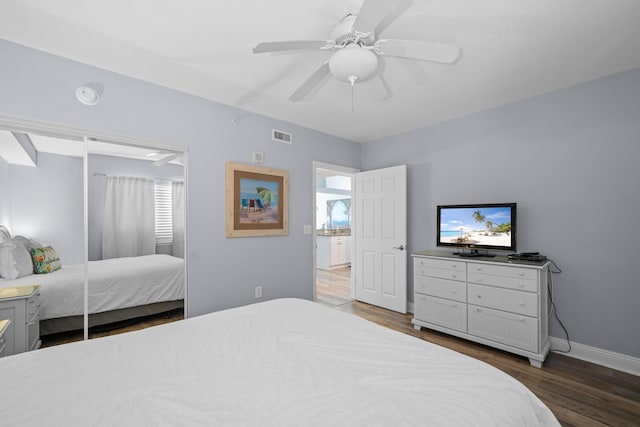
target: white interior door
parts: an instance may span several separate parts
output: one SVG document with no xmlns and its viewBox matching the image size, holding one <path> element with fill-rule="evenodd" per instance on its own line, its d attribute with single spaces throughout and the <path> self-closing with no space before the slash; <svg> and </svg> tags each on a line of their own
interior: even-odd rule
<svg viewBox="0 0 640 427">
<path fill-rule="evenodd" d="M 407 312 L 407 295 L 406 204 L 406 165 L 357 173 L 355 177 L 355 253 L 355 294 L 356 300 L 403 313 Z"/>
</svg>

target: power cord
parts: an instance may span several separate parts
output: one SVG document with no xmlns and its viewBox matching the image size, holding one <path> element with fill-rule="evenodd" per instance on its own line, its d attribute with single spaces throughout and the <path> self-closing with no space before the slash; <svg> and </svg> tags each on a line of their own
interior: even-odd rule
<svg viewBox="0 0 640 427">
<path fill-rule="evenodd" d="M 568 331 L 560 319 L 558 315 L 557 308 L 553 299 L 553 274 L 557 274 L 562 272 L 558 265 L 553 260 L 549 259 L 549 261 L 553 268 L 548 268 L 548 288 L 549 298 L 554 316 L 565 333 L 566 339 L 568 346 L 568 350 L 553 350 L 562 353 L 567 353 L 571 352 L 572 347 Z"/>
</svg>

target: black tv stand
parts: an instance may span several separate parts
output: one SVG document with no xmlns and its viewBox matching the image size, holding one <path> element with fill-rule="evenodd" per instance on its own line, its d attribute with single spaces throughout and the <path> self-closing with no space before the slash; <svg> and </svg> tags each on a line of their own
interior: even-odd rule
<svg viewBox="0 0 640 427">
<path fill-rule="evenodd" d="M 479 253 L 477 249 L 476 251 L 475 249 L 468 252 L 463 252 L 465 251 L 459 252 L 454 252 L 453 255 L 454 255 L 466 258 L 481 257 L 486 257 L 488 258 L 495 257 L 495 255 L 487 253 Z"/>
</svg>

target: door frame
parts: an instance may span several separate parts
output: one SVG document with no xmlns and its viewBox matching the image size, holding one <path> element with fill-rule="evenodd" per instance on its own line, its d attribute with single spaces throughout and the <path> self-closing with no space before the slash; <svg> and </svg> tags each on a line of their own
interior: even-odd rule
<svg viewBox="0 0 640 427">
<path fill-rule="evenodd" d="M 311 223 L 312 245 L 312 266 L 313 302 L 317 301 L 317 244 L 316 219 L 317 169 L 327 169 L 342 174 L 350 176 L 352 180 L 351 193 L 351 201 L 352 211 L 351 218 L 352 222 L 351 229 L 352 238 L 351 253 L 352 272 L 351 277 L 351 298 L 355 300 L 355 278 L 353 272 L 353 267 L 355 263 L 355 250 L 353 242 L 353 236 L 355 232 L 354 222 L 355 218 L 353 211 L 355 204 L 355 190 L 354 186 L 355 180 L 355 175 L 360 169 L 316 161 L 312 161 L 312 219 Z"/>
</svg>

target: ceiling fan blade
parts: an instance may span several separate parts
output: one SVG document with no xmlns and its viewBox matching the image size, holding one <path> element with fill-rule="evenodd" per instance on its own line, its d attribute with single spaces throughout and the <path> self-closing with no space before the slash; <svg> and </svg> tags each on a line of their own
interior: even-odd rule
<svg viewBox="0 0 640 427">
<path fill-rule="evenodd" d="M 325 62 L 288 98 L 292 102 L 299 102 L 303 100 L 325 77 L 330 74 L 329 63 Z"/>
<path fill-rule="evenodd" d="M 383 39 L 376 41 L 375 45 L 382 55 L 437 62 L 450 64 L 456 61 L 460 55 L 461 51 L 460 47 L 454 45 L 436 42 L 427 41 L 391 39 L 387 40 Z"/>
<path fill-rule="evenodd" d="M 368 32 L 373 34 L 375 29 L 385 16 L 400 0 L 365 0 L 363 5 L 357 15 L 354 25 L 354 29 L 358 32 L 367 34 Z"/>
<path fill-rule="evenodd" d="M 382 34 L 386 30 L 388 26 L 406 12 L 413 3 L 413 0 L 398 0 L 395 6 L 390 9 L 389 11 L 375 28 L 375 35 Z"/>
<path fill-rule="evenodd" d="M 384 101 L 392 97 L 393 95 L 392 91 L 383 75 L 380 74 L 364 84 L 366 88 L 366 91 L 370 97 L 374 100 L 379 101 Z"/>
<path fill-rule="evenodd" d="M 325 41 L 278 41 L 276 42 L 268 42 L 260 43 L 252 49 L 253 53 L 264 53 L 295 50 L 319 50 L 323 48 L 329 48 L 332 46 L 331 42 Z"/>
</svg>

